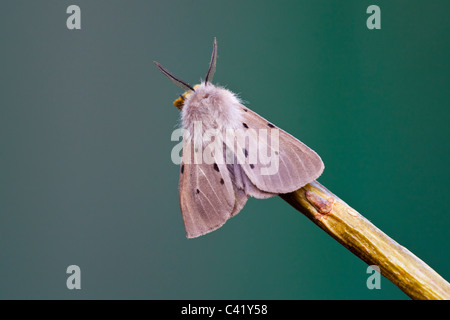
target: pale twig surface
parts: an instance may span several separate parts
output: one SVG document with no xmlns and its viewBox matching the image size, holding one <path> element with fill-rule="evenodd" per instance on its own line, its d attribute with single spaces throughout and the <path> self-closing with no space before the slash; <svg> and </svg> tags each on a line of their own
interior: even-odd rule
<svg viewBox="0 0 450 320">
<path fill-rule="evenodd" d="M 450 299 L 450 284 L 425 263 L 404 247 L 400 245 L 380 230 L 360 214 L 315 180 L 304 187 L 292 193 L 281 195 L 282 198 L 295 208 L 304 214 L 317 225 L 358 257 L 370 265 L 379 266 L 381 274 L 391 281 L 412 299 Z"/>
</svg>

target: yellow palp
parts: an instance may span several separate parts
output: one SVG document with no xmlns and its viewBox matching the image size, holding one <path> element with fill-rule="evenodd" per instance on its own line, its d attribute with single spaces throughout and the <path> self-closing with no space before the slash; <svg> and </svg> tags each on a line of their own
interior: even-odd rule
<svg viewBox="0 0 450 320">
<path fill-rule="evenodd" d="M 192 92 L 193 91 L 189 90 L 180 95 L 180 97 L 175 100 L 174 101 L 173 103 L 175 107 L 176 107 L 180 110 L 182 110 L 183 106 L 184 106 L 184 102 L 187 96 L 188 95 L 192 93 Z M 192 88 L 196 89 L 199 85 L 199 83 Z"/>
</svg>

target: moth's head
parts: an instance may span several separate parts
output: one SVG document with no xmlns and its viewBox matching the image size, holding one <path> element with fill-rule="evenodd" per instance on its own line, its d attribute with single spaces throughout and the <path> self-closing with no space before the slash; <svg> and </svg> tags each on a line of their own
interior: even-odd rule
<svg viewBox="0 0 450 320">
<path fill-rule="evenodd" d="M 189 95 L 196 91 L 194 90 L 197 89 L 200 85 L 198 84 L 193 86 L 194 91 L 192 90 L 188 90 L 186 91 L 182 94 L 180 94 L 179 98 L 178 98 L 173 102 L 174 106 L 175 106 L 180 110 L 182 110 L 183 107 L 186 99 L 188 95 Z"/>
<path fill-rule="evenodd" d="M 195 85 L 194 87 L 172 75 L 171 73 L 161 66 L 158 62 L 154 61 L 154 63 L 163 74 L 165 75 L 173 82 L 178 86 L 186 90 L 183 94 L 172 103 L 180 110 L 182 109 L 187 96 L 195 91 L 195 90 L 199 85 Z M 205 79 L 204 84 L 207 85 L 212 82 L 216 67 L 217 53 L 217 43 L 216 38 L 214 38 L 212 55 L 208 70 Z"/>
</svg>

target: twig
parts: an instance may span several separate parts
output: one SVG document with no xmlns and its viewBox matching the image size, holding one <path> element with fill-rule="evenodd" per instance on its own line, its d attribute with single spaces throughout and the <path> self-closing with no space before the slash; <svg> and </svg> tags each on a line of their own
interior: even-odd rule
<svg viewBox="0 0 450 320">
<path fill-rule="evenodd" d="M 319 183 L 315 181 L 292 193 L 281 195 L 282 198 L 295 208 L 304 214 L 317 225 L 358 257 L 370 265 L 375 265 L 379 267 L 382 275 L 391 281 L 412 299 L 445 299 L 450 300 L 450 284 L 430 267 L 404 247 L 400 245 L 389 237 L 356 211 Z"/>
</svg>

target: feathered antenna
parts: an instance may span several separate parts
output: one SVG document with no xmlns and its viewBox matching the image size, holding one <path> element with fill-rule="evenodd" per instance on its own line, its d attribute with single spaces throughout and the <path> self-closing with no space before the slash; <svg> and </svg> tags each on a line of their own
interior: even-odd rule
<svg viewBox="0 0 450 320">
<path fill-rule="evenodd" d="M 170 80 L 178 86 L 187 91 L 190 90 L 195 91 L 194 88 L 187 83 L 177 78 L 159 64 L 158 62 L 154 61 L 153 60 L 154 63 L 163 74 L 167 76 Z"/>
<path fill-rule="evenodd" d="M 205 79 L 205 84 L 208 84 L 208 82 L 212 82 L 214 74 L 216 69 L 217 53 L 217 43 L 216 38 L 214 38 L 212 55 L 211 58 L 210 64 Z"/>
</svg>

